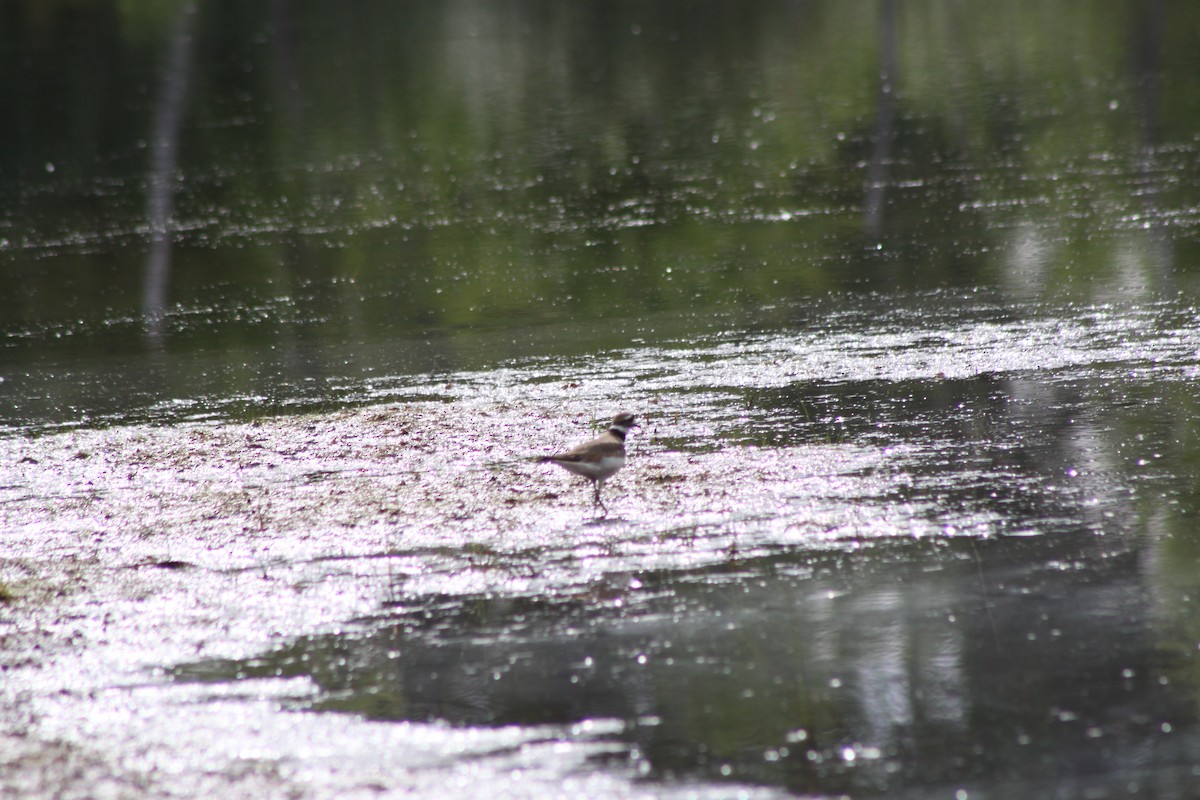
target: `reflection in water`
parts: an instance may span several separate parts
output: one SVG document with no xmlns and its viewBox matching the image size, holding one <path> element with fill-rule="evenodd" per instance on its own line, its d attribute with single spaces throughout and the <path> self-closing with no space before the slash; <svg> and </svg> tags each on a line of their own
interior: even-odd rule
<svg viewBox="0 0 1200 800">
<path fill-rule="evenodd" d="M 883 0 L 880 4 L 880 52 L 879 83 L 874 127 L 871 133 L 871 149 L 866 178 L 865 221 L 868 236 L 873 240 L 878 240 L 882 234 L 885 217 L 888 171 L 894 137 L 897 71 L 897 0 Z"/>
<path fill-rule="evenodd" d="M 1165 0 L 1148 0 L 1141 12 L 1131 41 L 1137 73 L 1134 83 L 1139 118 L 1140 188 L 1142 229 L 1148 234 L 1136 247 L 1145 252 L 1125 254 L 1127 262 L 1134 265 L 1147 264 L 1146 270 L 1153 279 L 1149 281 L 1142 275 L 1128 276 L 1126 285 L 1150 282 L 1166 287 L 1171 285 L 1176 263 L 1171 237 L 1164 223 L 1162 200 L 1165 190 L 1164 174 L 1155 154 L 1161 143 L 1161 93 L 1160 89 L 1162 56 L 1166 22 Z"/>
<path fill-rule="evenodd" d="M 179 144 L 191 71 L 195 20 L 198 11 L 194 2 L 180 2 L 173 31 L 169 41 L 167 62 L 164 68 L 151 133 L 151 161 L 147 195 L 147 213 L 150 244 L 143 273 L 142 309 L 150 339 L 161 339 L 170 278 L 170 252 L 172 244 Z"/>
<path fill-rule="evenodd" d="M 38 3 L 13 3 L 36 34 L 22 38 L 20 24 L 0 30 L 5 48 L 29 62 L 0 82 L 0 96 L 23 122 L 0 133 L 6 215 L 0 219 L 3 319 L 63 323 L 163 308 L 162 254 L 146 262 L 129 244 L 170 224 L 175 249 L 191 266 L 170 287 L 184 314 L 199 314 L 215 303 L 286 297 L 298 287 L 361 280 L 393 293 L 391 308 L 349 320 L 371 337 L 386 323 L 419 335 L 431 326 L 507 326 L 518 320 L 596 319 L 685 308 L 720 313 L 834 291 L 998 284 L 1010 264 L 1012 232 L 1028 224 L 1057 254 L 1031 293 L 1071 290 L 1091 297 L 1090 282 L 1106 283 L 1117 230 L 1142 244 L 1129 204 L 1143 183 L 1131 114 L 1158 113 L 1154 177 L 1169 187 L 1155 216 L 1178 249 L 1195 221 L 1192 182 L 1194 53 L 1156 28 L 1187 30 L 1199 12 L 1183 0 L 1161 0 L 1148 11 L 1146 59 L 1136 66 L 1110 33 L 1123 15 L 1062 2 L 1039 5 L 1040 16 L 1013 9 L 882 2 L 873 17 L 846 3 L 753 4 L 735 9 L 709 0 L 683 12 L 670 3 L 647 8 L 584 1 L 547 13 L 540 3 L 367 4 L 345 9 L 275 2 L 178 14 L 159 29 L 133 23 L 162 5 L 91 3 L 71 9 L 77 26 L 36 28 Z M 887 209 L 887 247 L 862 253 L 863 228 L 877 238 Z M 168 45 L 165 57 L 127 32 L 148 29 Z M 95 91 L 70 91 L 98 71 L 110 76 Z M 244 344 L 244 334 L 220 331 L 222 347 Z M 44 119 L 48 107 L 88 127 Z M 345 334 L 332 313 L 321 337 Z M 269 344 L 278 330 L 257 329 L 253 338 Z M 186 350 L 200 345 L 185 334 L 172 342 Z M 145 92 L 147 74 L 158 74 L 158 91 Z M 149 199 L 135 189 L 149 171 Z M 1079 45 L 1062 47 L 1063 31 Z"/>
<path fill-rule="evenodd" d="M 590 357 L 638 340 L 653 345 L 722 325 L 729 331 L 797 325 L 795 309 L 832 294 L 875 295 L 882 314 L 892 293 L 1000 286 L 1023 301 L 1067 293 L 1088 299 L 1187 290 L 1196 219 L 1192 109 L 1193 53 L 1157 30 L 1185 29 L 1200 5 L 1163 0 L 1149 8 L 1140 63 L 1110 42 L 1111 13 L 1054 3 L 1041 13 L 884 2 L 873 17 L 848 3 L 701 5 L 707 13 L 584 2 L 546 13 L 539 3 L 362 4 L 349 9 L 275 2 L 227 9 L 181 3 L 162 22 L 142 3 L 75 5 L 60 29 L 25 2 L 31 36 L 19 26 L 0 28 L 5 52 L 21 53 L 29 66 L 0 75 L 0 96 L 24 123 L 1 131 L 0 304 L 11 379 L 0 386 L 14 429 L 143 418 L 153 408 L 286 407 L 363 398 L 362 383 L 414 371 L 454 373 L 547 352 L 544 342 L 569 338 L 569 356 Z M 150 385 L 138 375 L 147 327 L 166 352 L 168 380 Z M 1150 141 L 1126 116 L 1137 109 L 1161 139 Z M 111 76 L 96 91 L 67 91 L 100 71 Z M 45 121 L 46 108 L 69 109 L 71 119 Z M 1079 48 L 1061 47 L 1059 30 L 1081 38 Z M 106 14 L 129 14 L 128 25 L 102 24 Z M 146 48 L 129 30 L 167 47 Z"/>
<path fill-rule="evenodd" d="M 1195 725 L 1195 686 L 1175 678 L 1177 658 L 1162 650 L 1145 623 L 1148 615 L 1137 557 L 1090 535 L 1001 543 L 911 543 L 848 556 L 790 553 L 692 574 L 615 575 L 593 595 L 553 599 L 433 598 L 405 603 L 395 616 L 371 620 L 362 633 L 311 637 L 249 662 L 203 662 L 177 669 L 176 679 L 226 681 L 235 677 L 310 676 L 321 690 L 316 709 L 351 712 L 382 720 L 446 720 L 458 725 L 567 725 L 581 720 L 616 719 L 625 725 L 617 738 L 638 753 L 658 778 L 704 777 L 780 785 L 799 792 L 921 797 L 923 792 L 983 787 L 997 792 L 1058 786 L 1062 796 L 1083 796 L 1088 788 L 1198 780 L 1180 751 L 1200 746 Z M 1107 568 L 1076 572 L 1071 565 L 1100 557 Z"/>
</svg>

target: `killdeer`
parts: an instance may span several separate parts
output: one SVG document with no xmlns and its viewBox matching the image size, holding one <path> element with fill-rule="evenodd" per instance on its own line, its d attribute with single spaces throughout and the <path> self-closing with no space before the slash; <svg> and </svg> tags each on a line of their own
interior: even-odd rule
<svg viewBox="0 0 1200 800">
<path fill-rule="evenodd" d="M 605 481 L 622 468 L 625 462 L 625 438 L 630 428 L 637 426 L 634 414 L 620 413 L 614 419 L 605 433 L 583 444 L 564 452 L 539 458 L 539 462 L 556 464 L 572 473 L 583 476 L 593 483 L 594 491 L 594 504 L 599 506 L 607 515 L 607 509 L 600 496 Z"/>
</svg>

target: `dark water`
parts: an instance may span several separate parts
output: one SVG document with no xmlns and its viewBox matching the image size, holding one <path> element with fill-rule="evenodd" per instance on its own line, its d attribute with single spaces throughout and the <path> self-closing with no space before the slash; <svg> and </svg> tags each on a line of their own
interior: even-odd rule
<svg viewBox="0 0 1200 800">
<path fill-rule="evenodd" d="M 357 713 L 379 720 L 445 720 L 471 726 L 562 725 L 607 718 L 624 723 L 619 736 L 642 775 L 659 779 L 702 778 L 779 786 L 801 794 L 905 797 L 970 796 L 1187 796 L 1197 785 L 1194 657 L 1169 650 L 1145 624 L 1152 611 L 1136 555 L 1094 537 L 1063 534 L 1053 542 L 884 548 L 865 556 L 791 554 L 690 573 L 643 573 L 599 596 L 525 599 L 454 598 L 373 622 L 367 634 L 307 637 L 270 656 L 237 665 L 208 664 L 181 673 L 190 678 L 305 676 L 314 679 L 323 697 L 309 708 Z"/>
<path fill-rule="evenodd" d="M 13 431 L 121 420 L 167 400 L 221 407 L 234 395 L 272 408 L 358 394 L 367 374 L 475 368 L 539 353 L 585 354 L 707 327 L 792 323 L 777 304 L 833 293 L 875 293 L 883 310 L 890 292 L 988 285 L 1016 298 L 1066 295 L 1088 300 L 1194 291 L 1197 186 L 1195 10 L 1186 2 L 960 4 L 867 2 L 659 3 L 355 3 L 352 9 L 280 0 L 256 5 L 6 2 L 0 32 L 0 94 L 12 120 L 0 134 L 0 291 L 7 427 Z M 580 326 L 581 334 L 545 348 L 563 324 Z"/>
<path fill-rule="evenodd" d="M 428 591 L 398 578 L 379 607 L 335 632 L 305 633 L 256 658 L 166 665 L 181 681 L 307 675 L 316 688 L 302 709 L 485 728 L 618 720 L 612 764 L 654 784 L 761 785 L 810 796 L 951 797 L 1193 797 L 1200 788 L 1197 665 L 1197 375 L 1200 371 L 1200 7 L 1193 2 L 594 2 L 274 3 L 0 3 L 0 236 L 0 424 L 9 438 L 114 426 L 230 420 L 405 400 L 630 404 L 657 420 L 646 455 L 687 453 L 696 469 L 730 477 L 722 517 L 710 523 L 689 503 L 684 526 L 629 516 L 610 527 L 613 551 L 652 535 L 676 552 L 705 551 L 702 565 L 654 567 L 616 554 L 600 579 L 547 591 Z M 757 487 L 736 482 L 738 458 L 861 447 L 887 456 L 803 507 L 807 485 L 767 510 L 748 505 Z M 516 574 L 557 569 L 510 552 Z M 811 535 L 828 506 L 838 521 L 829 536 Z"/>
</svg>

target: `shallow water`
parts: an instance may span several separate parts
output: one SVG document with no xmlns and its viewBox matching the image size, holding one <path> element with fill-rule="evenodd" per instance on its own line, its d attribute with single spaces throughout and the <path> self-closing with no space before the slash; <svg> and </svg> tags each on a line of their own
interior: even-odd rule
<svg viewBox="0 0 1200 800">
<path fill-rule="evenodd" d="M 1194 4 L 878 3 L 631 4 L 530 2 L 220 8 L 206 4 L 9 4 L 0 38 L 0 95 L 19 119 L 0 138 L 0 667 L 0 793 L 26 797 L 680 796 L 1192 798 L 1200 787 L 1196 532 L 1200 185 Z M 597 517 L 584 484 L 532 458 L 590 436 L 621 408 L 639 413 L 627 467 L 606 486 L 607 517 Z"/>
<path fill-rule="evenodd" d="M 993 303 L 959 296 L 952 312 L 905 324 L 847 312 L 820 337 L 780 331 L 618 351 L 572 373 L 558 360 L 406 382 L 405 393 L 439 399 L 254 421 L 132 425 L 5 440 L 4 526 L 28 576 L 66 554 L 88 566 L 90 590 L 127 632 L 93 642 L 72 683 L 110 686 L 114 664 L 127 671 L 101 703 L 49 713 L 56 725 L 96 732 L 148 704 L 194 733 L 171 733 L 171 757 L 226 766 L 237 758 L 207 740 L 232 715 L 255 720 L 244 743 L 289 766 L 303 753 L 261 741 L 278 724 L 307 741 L 327 724 L 298 711 L 349 713 L 359 726 L 337 733 L 332 756 L 384 774 L 380 785 L 417 791 L 431 769 L 449 782 L 466 758 L 504 765 L 513 749 L 531 759 L 544 743 L 558 743 L 516 793 L 569 779 L 601 781 L 588 794 L 624 796 L 646 781 L 687 791 L 776 787 L 787 791 L 915 796 L 962 790 L 986 796 L 1051 787 L 1068 797 L 1134 785 L 1155 796 L 1184 796 L 1195 784 L 1195 640 L 1189 605 L 1197 591 L 1188 523 L 1195 500 L 1175 464 L 1188 462 L 1186 402 L 1200 352 L 1193 310 L 1175 303 L 1076 307 L 1070 326 L 1038 318 L 997 320 Z M 584 487 L 527 457 L 587 434 L 591 401 L 650 409 L 631 441 L 631 465 L 609 485 L 610 517 L 595 518 Z M 385 722 L 427 754 L 402 763 L 344 749 Z M 157 721 L 114 743 L 120 751 L 167 734 Z M 557 403 L 566 373 L 590 402 Z M 363 790 L 324 773 L 310 779 L 326 790 Z M 1020 369 L 1009 363 L 1017 341 L 1028 345 Z M 826 351 L 832 339 L 848 357 L 835 364 Z M 192 705 L 224 707 L 216 720 Z M 465 735 L 483 737 L 462 755 Z"/>
</svg>

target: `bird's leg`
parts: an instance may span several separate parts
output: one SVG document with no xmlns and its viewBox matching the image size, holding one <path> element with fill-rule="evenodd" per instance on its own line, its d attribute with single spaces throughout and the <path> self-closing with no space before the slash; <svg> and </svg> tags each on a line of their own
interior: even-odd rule
<svg viewBox="0 0 1200 800">
<path fill-rule="evenodd" d="M 606 516 L 607 513 L 607 508 L 601 498 L 601 492 L 603 484 L 601 481 L 593 481 L 594 489 L 594 505 L 598 505 L 603 511 Z"/>
</svg>

